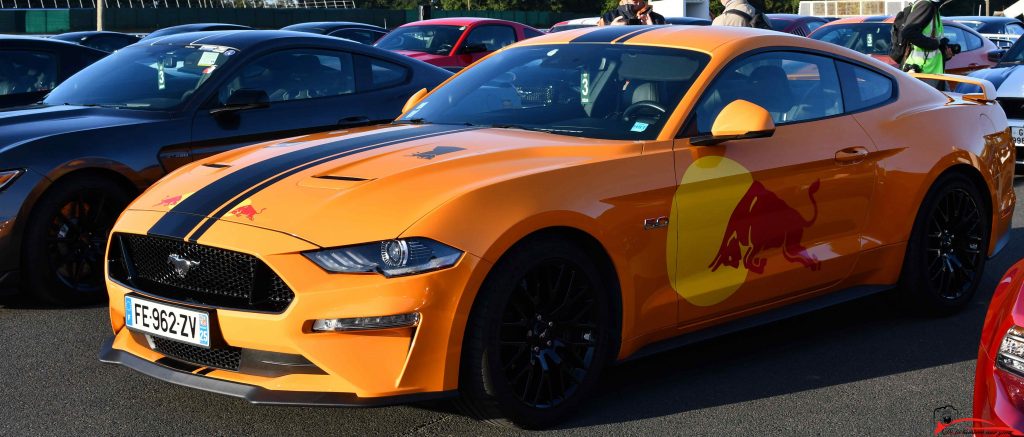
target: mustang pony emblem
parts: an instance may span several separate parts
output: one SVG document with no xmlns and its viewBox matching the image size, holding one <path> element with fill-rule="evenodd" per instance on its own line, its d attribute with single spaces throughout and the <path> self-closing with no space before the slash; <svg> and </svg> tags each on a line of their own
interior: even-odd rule
<svg viewBox="0 0 1024 437">
<path fill-rule="evenodd" d="M 184 279 L 192 268 L 200 264 L 200 262 L 189 260 L 177 254 L 172 253 L 168 256 L 167 261 L 172 267 L 176 275 L 180 278 Z"/>
<path fill-rule="evenodd" d="M 820 180 L 816 180 L 808 187 L 808 195 L 814 208 L 813 216 L 806 221 L 797 210 L 793 208 L 758 181 L 754 181 L 734 210 L 729 219 L 718 254 L 708 267 L 713 271 L 724 265 L 738 268 L 741 258 L 745 269 L 759 274 L 763 273 L 767 263 L 767 258 L 759 257 L 762 252 L 774 248 L 782 248 L 785 259 L 790 262 L 799 263 L 812 270 L 820 270 L 820 262 L 801 245 L 803 230 L 815 222 L 818 215 L 818 206 L 814 196 L 820 187 Z"/>
</svg>

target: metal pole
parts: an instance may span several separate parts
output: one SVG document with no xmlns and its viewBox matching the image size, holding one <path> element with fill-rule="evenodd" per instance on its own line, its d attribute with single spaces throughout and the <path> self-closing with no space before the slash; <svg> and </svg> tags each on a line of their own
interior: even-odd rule
<svg viewBox="0 0 1024 437">
<path fill-rule="evenodd" d="M 96 31 L 103 31 L 103 13 L 104 7 L 103 0 L 97 0 L 96 3 Z"/>
</svg>

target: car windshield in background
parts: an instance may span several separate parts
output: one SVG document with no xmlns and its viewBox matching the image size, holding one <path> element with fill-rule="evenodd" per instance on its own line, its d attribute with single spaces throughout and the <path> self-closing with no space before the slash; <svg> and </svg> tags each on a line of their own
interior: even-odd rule
<svg viewBox="0 0 1024 437">
<path fill-rule="evenodd" d="M 1000 59 L 999 64 L 1024 64 L 1024 42 L 1023 44 L 1024 38 L 1017 40 L 1007 51 L 1004 56 Z"/>
<path fill-rule="evenodd" d="M 44 103 L 51 105 L 89 105 L 148 110 L 165 110 L 174 108 L 184 103 L 214 72 L 225 64 L 237 51 L 231 48 L 218 46 L 192 46 L 140 45 L 127 47 L 88 67 L 61 84 L 48 95 Z"/>
<path fill-rule="evenodd" d="M 976 31 L 980 31 L 979 29 L 982 27 L 983 23 L 978 21 L 965 21 L 955 20 L 959 23 Z"/>
<path fill-rule="evenodd" d="M 891 45 L 891 33 L 892 25 L 887 23 L 857 23 L 855 24 L 843 24 L 821 27 L 818 31 L 811 34 L 811 38 L 838 45 L 866 54 L 888 55 Z"/>
<path fill-rule="evenodd" d="M 431 95 L 402 117 L 400 122 L 419 123 L 459 124 L 540 131 L 579 137 L 625 140 L 651 140 L 656 138 L 666 120 L 708 62 L 708 55 L 686 50 L 637 46 L 580 44 L 536 46 L 512 48 L 473 67 Z"/>
<path fill-rule="evenodd" d="M 387 50 L 401 50 L 443 55 L 449 54 L 465 29 L 465 26 L 454 26 L 433 25 L 429 26 L 419 26 L 401 27 L 387 34 L 379 41 L 375 45 L 380 48 Z"/>
</svg>

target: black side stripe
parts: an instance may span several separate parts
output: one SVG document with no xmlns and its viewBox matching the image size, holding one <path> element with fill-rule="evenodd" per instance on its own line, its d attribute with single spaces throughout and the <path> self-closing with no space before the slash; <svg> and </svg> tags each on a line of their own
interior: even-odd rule
<svg viewBox="0 0 1024 437">
<path fill-rule="evenodd" d="M 621 44 L 625 43 L 628 40 L 633 38 L 637 36 L 651 31 L 656 30 L 665 26 L 646 26 L 640 30 L 626 35 L 619 39 L 614 41 L 614 43 Z"/>
<path fill-rule="evenodd" d="M 257 183 L 310 162 L 349 152 L 361 151 L 409 140 L 415 137 L 440 135 L 459 129 L 459 127 L 439 125 L 425 125 L 427 126 L 401 129 L 386 129 L 382 132 L 349 139 L 342 139 L 335 142 L 293 151 L 238 170 L 211 183 L 187 198 L 175 207 L 172 213 L 166 214 L 152 226 L 148 233 L 152 235 L 183 239 L 202 221 L 224 205 Z"/>
<path fill-rule="evenodd" d="M 586 33 L 570 41 L 573 43 L 609 43 L 626 35 L 638 31 L 637 26 L 604 26 Z"/>
</svg>

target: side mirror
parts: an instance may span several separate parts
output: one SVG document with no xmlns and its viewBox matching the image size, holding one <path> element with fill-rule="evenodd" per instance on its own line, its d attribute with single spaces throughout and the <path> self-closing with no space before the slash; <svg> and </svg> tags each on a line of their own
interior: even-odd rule
<svg viewBox="0 0 1024 437">
<path fill-rule="evenodd" d="M 775 126 L 770 114 L 767 110 L 755 104 L 745 100 L 736 100 L 727 105 L 719 114 L 713 123 L 711 135 L 702 136 L 691 139 L 691 145 L 704 146 L 716 145 L 726 141 L 743 139 L 771 137 L 775 131 Z"/>
<path fill-rule="evenodd" d="M 215 115 L 220 113 L 235 112 L 247 110 L 265 108 L 269 107 L 269 97 L 265 90 L 247 89 L 236 89 L 228 98 L 224 105 L 210 110 L 210 113 Z"/>
<path fill-rule="evenodd" d="M 1008 50 L 1002 49 L 997 50 L 988 51 L 987 56 L 988 60 L 992 62 L 996 62 L 996 63 L 1000 62 L 1005 55 Z"/>
<path fill-rule="evenodd" d="M 488 50 L 487 46 L 482 43 L 466 43 L 461 49 L 459 53 L 462 54 L 470 54 L 487 52 Z"/>
<path fill-rule="evenodd" d="M 411 96 L 410 97 L 405 104 L 401 112 L 404 114 L 411 110 L 428 94 L 428 90 L 426 88 L 422 88 Z"/>
</svg>

